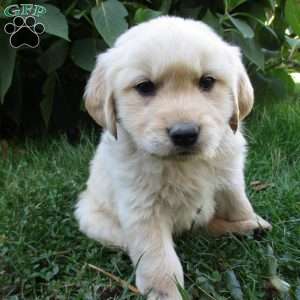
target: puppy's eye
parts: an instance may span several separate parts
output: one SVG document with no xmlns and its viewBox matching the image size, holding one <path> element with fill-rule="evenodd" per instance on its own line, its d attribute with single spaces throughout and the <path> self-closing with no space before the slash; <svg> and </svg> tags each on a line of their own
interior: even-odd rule
<svg viewBox="0 0 300 300">
<path fill-rule="evenodd" d="M 201 77 L 199 83 L 200 88 L 204 91 L 210 91 L 213 87 L 215 83 L 216 79 L 211 76 L 209 76 L 205 75 Z"/>
<path fill-rule="evenodd" d="M 152 81 L 148 80 L 140 83 L 135 86 L 136 91 L 141 95 L 144 96 L 154 96 L 156 91 L 156 87 L 154 83 Z"/>
</svg>

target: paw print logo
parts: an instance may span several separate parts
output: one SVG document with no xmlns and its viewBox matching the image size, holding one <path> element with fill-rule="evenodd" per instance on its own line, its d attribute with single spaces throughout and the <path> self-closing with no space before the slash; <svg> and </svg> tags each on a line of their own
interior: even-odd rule
<svg viewBox="0 0 300 300">
<path fill-rule="evenodd" d="M 4 28 L 5 32 L 10 35 L 10 43 L 13 48 L 19 48 L 25 46 L 32 48 L 36 48 L 39 44 L 40 40 L 39 35 L 45 32 L 45 26 L 41 23 L 37 23 L 33 16 L 28 16 L 24 18 L 20 16 L 16 16 L 11 23 L 7 23 Z"/>
</svg>

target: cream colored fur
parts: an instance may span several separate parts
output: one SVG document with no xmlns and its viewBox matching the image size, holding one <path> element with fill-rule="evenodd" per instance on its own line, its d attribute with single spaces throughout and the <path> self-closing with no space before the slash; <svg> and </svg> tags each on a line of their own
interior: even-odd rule
<svg viewBox="0 0 300 300">
<path fill-rule="evenodd" d="M 216 235 L 229 232 L 246 233 L 258 228 L 270 228 L 270 224 L 255 214 L 245 193 L 244 166 L 246 143 L 238 124 L 250 112 L 253 104 L 253 89 L 242 63 L 238 49 L 226 43 L 203 23 L 174 17 L 161 17 L 132 28 L 120 37 L 113 48 L 98 57 L 97 64 L 87 85 L 85 96 L 87 110 L 97 122 L 106 128 L 91 164 L 86 190 L 80 195 L 75 214 L 82 232 L 104 244 L 121 247 L 128 252 L 134 264 L 138 264 L 135 283 L 142 293 L 150 293 L 147 299 L 172 300 L 180 299 L 175 283 L 175 278 L 180 284 L 184 284 L 182 267 L 174 249 L 172 235 L 190 229 L 193 223 L 207 229 Z M 198 123 L 201 129 L 196 152 L 192 155 L 184 156 L 177 153 L 167 134 L 167 128 L 177 122 L 190 122 Z M 134 87 L 145 79 L 151 80 L 158 86 L 157 93 L 152 97 L 144 97 L 138 94 Z M 203 74 L 210 74 L 216 78 L 216 84 L 210 92 L 199 90 L 198 82 Z M 202 236 L 196 230 L 195 235 Z"/>
</svg>

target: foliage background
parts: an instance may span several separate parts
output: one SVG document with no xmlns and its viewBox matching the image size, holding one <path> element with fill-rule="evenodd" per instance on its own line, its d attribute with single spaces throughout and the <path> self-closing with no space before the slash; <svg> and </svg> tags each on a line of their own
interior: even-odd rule
<svg viewBox="0 0 300 300">
<path fill-rule="evenodd" d="M 152 18 L 165 14 L 176 15 L 201 20 L 209 24 L 226 40 L 241 47 L 246 65 L 255 87 L 258 101 L 263 101 L 267 95 L 269 99 L 282 100 L 293 93 L 294 83 L 289 73 L 300 69 L 300 0 L 200 0 L 151 0 L 121 1 L 115 0 L 35 1 L 31 3 L 46 6 L 47 15 L 39 17 L 37 21 L 46 25 L 46 32 L 42 35 L 39 47 L 33 49 L 27 48 L 13 49 L 9 44 L 9 37 L 2 29 L 11 19 L 4 16 L 3 9 L 9 5 L 17 3 L 17 1 L 3 0 L 0 4 L 0 139 L 16 135 L 38 135 L 59 131 L 66 131 L 70 136 L 77 137 L 79 123 L 92 124 L 84 110 L 82 100 L 83 89 L 87 78 L 94 65 L 96 54 L 113 45 L 116 38 L 129 27 Z"/>
</svg>

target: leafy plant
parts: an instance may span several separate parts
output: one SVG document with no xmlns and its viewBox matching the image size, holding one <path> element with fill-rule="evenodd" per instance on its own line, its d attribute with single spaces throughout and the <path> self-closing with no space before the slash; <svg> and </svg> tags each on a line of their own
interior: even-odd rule
<svg viewBox="0 0 300 300">
<path fill-rule="evenodd" d="M 9 43 L 9 36 L 1 29 L 0 34 L 0 135 L 8 135 L 16 133 L 32 133 L 66 129 L 77 127 L 79 120 L 85 119 L 85 114 L 82 108 L 82 96 L 85 83 L 89 73 L 93 69 L 96 54 L 113 45 L 116 38 L 131 26 L 165 14 L 181 16 L 201 20 L 211 26 L 226 40 L 241 47 L 248 71 L 256 88 L 258 99 L 268 98 L 283 99 L 294 91 L 294 83 L 289 73 L 300 69 L 300 4 L 299 0 L 220 0 L 205 1 L 189 0 L 185 1 L 173 0 L 134 0 L 130 1 L 112 0 L 74 0 L 72 1 L 37 1 L 47 9 L 47 14 L 36 17 L 37 21 L 45 25 L 45 31 L 38 47 L 33 49 L 22 47 L 18 49 L 12 48 Z M 7 0 L 1 2 L 0 13 L 0 29 L 10 20 L 2 13 L 6 7 L 18 2 Z"/>
</svg>

